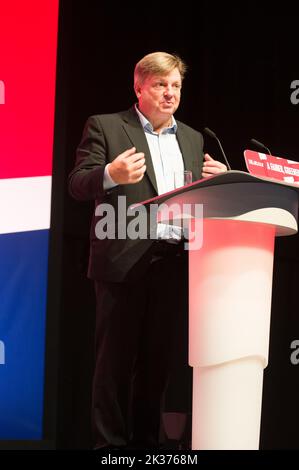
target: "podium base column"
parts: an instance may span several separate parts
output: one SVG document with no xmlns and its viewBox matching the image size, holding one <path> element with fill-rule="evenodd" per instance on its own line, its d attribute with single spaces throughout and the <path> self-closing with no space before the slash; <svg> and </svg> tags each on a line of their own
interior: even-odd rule
<svg viewBox="0 0 299 470">
<path fill-rule="evenodd" d="M 259 358 L 249 357 L 210 367 L 194 367 L 193 372 L 193 414 L 192 437 L 192 449 L 207 450 L 257 450 L 259 446 L 259 439 L 262 396 L 263 374 L 263 361 Z"/>
<path fill-rule="evenodd" d="M 231 220 L 203 219 L 203 246 L 199 249 L 189 251 L 189 363 L 194 369 L 193 402 L 192 424 L 193 428 L 192 449 L 258 449 L 259 439 L 262 392 L 263 370 L 267 366 L 269 342 L 273 266 L 275 227 L 268 224 Z"/>
</svg>

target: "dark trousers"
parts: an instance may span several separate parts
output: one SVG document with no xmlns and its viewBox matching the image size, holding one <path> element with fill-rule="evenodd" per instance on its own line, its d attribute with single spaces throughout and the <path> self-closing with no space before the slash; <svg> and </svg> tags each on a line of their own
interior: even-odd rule
<svg viewBox="0 0 299 470">
<path fill-rule="evenodd" d="M 159 258 L 154 257 L 155 261 L 147 265 L 146 273 L 138 281 L 116 283 L 96 281 L 97 310 L 96 323 L 96 362 L 93 386 L 93 405 L 92 416 L 96 447 L 115 446 L 158 447 L 160 430 L 161 414 L 164 405 L 165 393 L 170 377 L 177 384 L 176 378 L 178 370 L 187 368 L 188 271 L 187 252 L 180 252 L 181 255 L 160 253 Z M 184 401 L 184 384 L 181 384 L 182 394 L 178 391 L 173 390 L 173 396 L 178 396 L 178 401 Z"/>
</svg>

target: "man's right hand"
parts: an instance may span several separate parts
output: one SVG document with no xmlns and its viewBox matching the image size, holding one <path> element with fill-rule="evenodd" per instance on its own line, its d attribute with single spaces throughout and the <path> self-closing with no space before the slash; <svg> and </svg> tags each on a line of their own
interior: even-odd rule
<svg viewBox="0 0 299 470">
<path fill-rule="evenodd" d="M 115 183 L 120 184 L 133 184 L 137 183 L 143 179 L 144 173 L 146 169 L 144 153 L 140 152 L 136 154 L 136 148 L 132 147 L 116 157 L 113 161 L 109 166 L 108 170 L 111 177 Z"/>
</svg>

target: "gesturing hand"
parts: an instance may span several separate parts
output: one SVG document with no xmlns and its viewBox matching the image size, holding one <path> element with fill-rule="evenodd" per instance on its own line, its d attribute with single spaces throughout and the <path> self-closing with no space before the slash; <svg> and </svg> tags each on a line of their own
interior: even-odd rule
<svg viewBox="0 0 299 470">
<path fill-rule="evenodd" d="M 226 165 L 218 161 L 213 159 L 207 152 L 204 156 L 204 160 L 203 164 L 202 175 L 203 178 L 218 174 L 227 171 L 227 169 Z"/>
<path fill-rule="evenodd" d="M 142 180 L 146 167 L 145 162 L 144 153 L 140 152 L 136 153 L 136 148 L 132 147 L 116 157 L 113 161 L 109 166 L 109 173 L 114 182 L 118 184 L 132 184 L 137 183 Z"/>
</svg>

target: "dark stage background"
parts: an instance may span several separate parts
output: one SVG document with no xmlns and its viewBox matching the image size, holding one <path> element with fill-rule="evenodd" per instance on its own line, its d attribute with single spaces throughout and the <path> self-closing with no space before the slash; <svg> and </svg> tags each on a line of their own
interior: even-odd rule
<svg viewBox="0 0 299 470">
<path fill-rule="evenodd" d="M 73 166 L 76 146 L 79 142 L 86 118 L 93 113 L 109 113 L 129 108 L 135 100 L 133 89 L 133 71 L 135 63 L 145 54 L 159 50 L 179 53 L 190 67 L 184 83 L 181 105 L 175 117 L 200 130 L 207 126 L 214 130 L 221 140 L 233 169 L 246 171 L 242 154 L 244 148 L 250 148 L 249 140 L 253 137 L 269 146 L 273 154 L 299 160 L 298 127 L 299 105 L 293 105 L 290 100 L 290 83 L 299 78 L 297 41 L 299 16 L 285 7 L 278 10 L 251 4 L 224 8 L 207 1 L 198 3 L 198 12 L 194 12 L 194 4 L 154 4 L 99 1 L 72 2 L 61 0 L 55 138 L 53 235 L 61 249 L 51 255 L 61 257 L 62 273 L 61 300 L 59 304 L 59 320 L 60 338 L 58 351 L 59 375 L 57 425 L 57 448 L 91 448 L 90 422 L 90 399 L 93 362 L 94 300 L 93 286 L 86 278 L 89 226 L 92 204 L 74 202 L 67 193 L 66 183 L 67 175 Z M 298 389 L 299 385 L 299 367 L 290 363 L 290 342 L 299 337 L 299 319 L 297 290 L 299 270 L 298 235 L 277 240 L 274 273 L 270 358 L 269 365 L 265 371 L 261 437 L 261 449 L 299 449 L 298 421 L 299 417 Z M 204 149 L 218 159 L 223 158 L 214 142 L 207 136 Z"/>
</svg>

